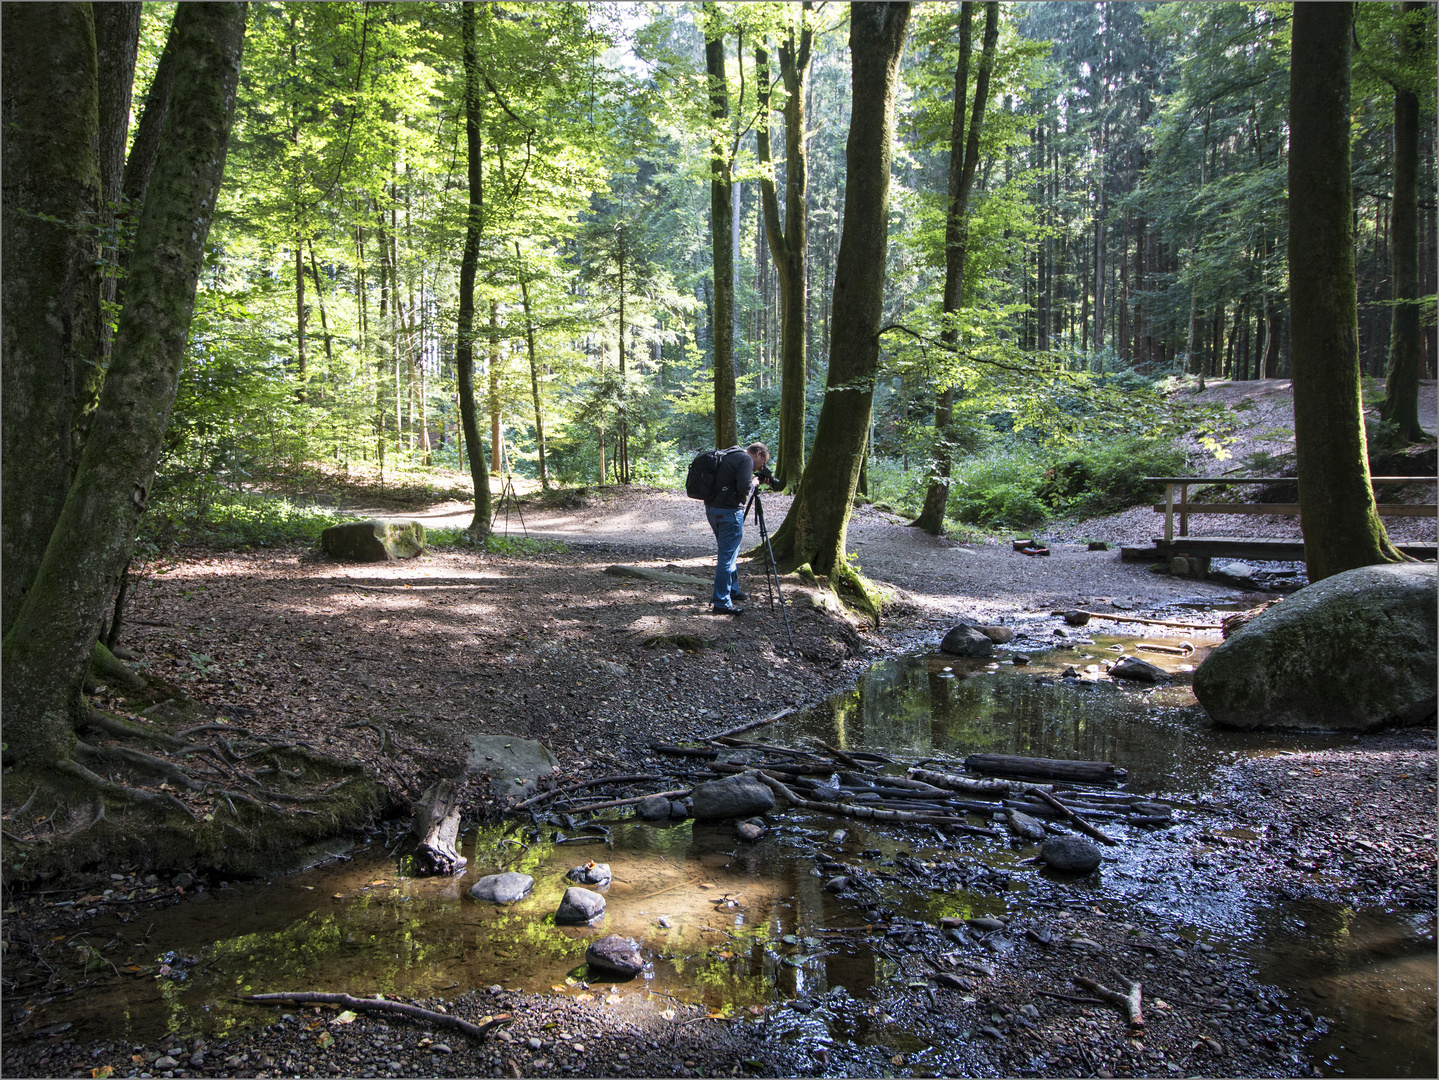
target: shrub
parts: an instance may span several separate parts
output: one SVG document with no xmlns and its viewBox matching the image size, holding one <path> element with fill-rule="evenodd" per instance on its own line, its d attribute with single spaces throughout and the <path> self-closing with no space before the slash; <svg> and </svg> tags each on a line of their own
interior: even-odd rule
<svg viewBox="0 0 1439 1080">
<path fill-rule="evenodd" d="M 1041 523 L 1047 515 L 1047 509 L 1036 493 L 1042 477 L 1040 465 L 1033 456 L 1015 449 L 1006 449 L 958 461 L 953 471 L 948 508 L 949 516 L 960 523 L 995 528 L 1027 528 Z"/>
<path fill-rule="evenodd" d="M 1162 485 L 1143 483 L 1146 475 L 1174 475 L 1184 470 L 1187 463 L 1186 453 L 1167 440 L 1131 436 L 1108 442 L 1100 442 L 1087 447 L 1077 456 L 1057 462 L 1045 471 L 1043 480 L 1035 487 L 1035 496 L 1047 505 L 1083 515 L 1105 513 L 1152 501 L 1162 496 Z"/>
</svg>

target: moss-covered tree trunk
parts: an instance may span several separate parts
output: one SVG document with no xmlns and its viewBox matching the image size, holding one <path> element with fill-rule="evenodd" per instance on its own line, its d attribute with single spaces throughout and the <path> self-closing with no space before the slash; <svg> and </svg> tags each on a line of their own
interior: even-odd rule
<svg viewBox="0 0 1439 1080">
<path fill-rule="evenodd" d="M 456 353 L 457 384 L 463 433 L 474 490 L 475 507 L 468 533 L 477 541 L 488 537 L 490 517 L 490 490 L 485 450 L 479 436 L 474 388 L 474 295 L 483 213 L 483 176 L 482 169 L 480 76 L 476 42 L 476 4 L 467 2 L 462 5 L 462 34 L 464 59 L 469 200 L 465 243 L 460 268 Z"/>
<path fill-rule="evenodd" d="M 1352 3 L 1301 2 L 1294 5 L 1290 82 L 1289 239 L 1292 368 L 1298 483 L 1306 561 L 1311 582 L 1360 566 L 1401 560 L 1377 515 L 1368 468 L 1359 381 L 1357 306 L 1354 265 L 1352 189 L 1349 142 L 1350 56 L 1354 12 Z"/>
<path fill-rule="evenodd" d="M 830 364 L 813 449 L 793 505 L 773 540 L 776 555 L 792 567 L 808 563 L 816 573 L 852 579 L 844 551 L 846 533 L 869 430 L 878 357 L 888 231 L 888 209 L 894 96 L 910 11 L 908 3 L 852 3 L 850 10 L 850 46 L 852 61 L 852 118 L 846 146 L 846 186 L 841 237 L 835 272 Z"/>
<path fill-rule="evenodd" d="M 737 444 L 736 393 L 734 359 L 734 245 L 732 236 L 733 214 L 731 172 L 725 124 L 729 117 L 729 109 L 725 65 L 723 24 L 716 3 L 705 2 L 704 17 L 711 130 L 711 232 L 714 287 L 713 346 L 715 422 L 716 446 L 727 447 Z"/>
<path fill-rule="evenodd" d="M 1418 408 L 1419 383 L 1424 369 L 1424 344 L 1419 304 L 1418 213 L 1417 203 L 1420 131 L 1418 95 L 1408 86 L 1395 87 L 1393 128 L 1394 148 L 1393 209 L 1391 222 L 1394 301 L 1385 391 L 1380 417 L 1397 425 L 1399 437 L 1409 443 L 1428 439 L 1421 425 Z M 1405 0 L 1401 8 L 1406 21 L 1401 30 L 1401 72 L 1406 74 L 1418 53 L 1419 27 L 1417 23 L 1427 5 L 1420 0 Z"/>
<path fill-rule="evenodd" d="M 21 762 L 54 761 L 69 751 L 82 680 L 94 650 L 95 635 L 131 551 L 139 516 L 143 512 L 177 387 L 207 235 L 221 181 L 239 77 L 246 11 L 245 4 L 181 4 L 174 21 L 175 88 L 135 240 L 126 296 L 99 405 L 76 473 L 33 582 L 3 640 L 3 699 L 6 739 L 11 753 Z M 92 146 L 89 166 L 95 169 L 96 151 Z"/>
<path fill-rule="evenodd" d="M 766 237 L 778 276 L 781 326 L 781 388 L 779 412 L 776 479 L 792 491 L 803 474 L 805 463 L 805 420 L 807 297 L 806 253 L 807 245 L 807 168 L 805 110 L 813 32 L 809 20 L 813 4 L 805 0 L 798 32 L 792 25 L 778 51 L 781 77 L 787 94 L 782 112 L 785 124 L 785 211 L 782 225 L 773 173 L 767 167 L 761 178 L 762 211 Z M 758 155 L 762 166 L 772 165 L 768 118 L 770 101 L 768 59 L 765 50 L 755 50 L 762 115 L 757 128 Z"/>
<path fill-rule="evenodd" d="M 997 45 L 999 14 L 997 2 L 986 3 L 986 25 L 966 141 L 965 101 L 968 90 L 968 72 L 972 49 L 973 3 L 968 0 L 961 6 L 960 51 L 956 69 L 948 187 L 948 209 L 946 221 L 946 272 L 941 311 L 948 317 L 958 312 L 962 302 L 968 238 L 968 204 L 977 166 L 980 136 Z M 913 524 L 936 536 L 942 532 L 953 461 L 953 422 L 954 388 L 947 385 L 936 400 L 934 470 L 920 515 Z M 958 344 L 958 327 L 950 323 L 941 330 L 941 341 L 952 350 Z"/>
<path fill-rule="evenodd" d="M 3 328 L 0 332 L 0 411 L 0 474 L 3 480 L 3 565 L 0 576 L 0 633 L 8 632 L 37 573 L 73 477 L 79 449 L 73 438 L 82 385 L 95 357 L 84 352 L 99 339 L 100 305 L 99 245 L 91 228 L 100 208 L 98 85 L 95 28 L 90 4 L 38 3 L 5 5 L 3 35 L 3 93 L 0 104 L 3 139 Z"/>
</svg>

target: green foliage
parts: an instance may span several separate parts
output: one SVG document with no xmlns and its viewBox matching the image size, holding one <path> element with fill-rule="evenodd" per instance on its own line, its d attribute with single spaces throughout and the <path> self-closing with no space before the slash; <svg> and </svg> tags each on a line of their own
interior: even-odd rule
<svg viewBox="0 0 1439 1080">
<path fill-rule="evenodd" d="M 1041 524 L 1048 515 L 1048 508 L 1035 492 L 1043 473 L 1040 460 L 1031 448 L 1012 445 L 956 462 L 953 469 L 947 511 L 948 516 L 961 523 L 997 529 L 1027 528 Z"/>
<path fill-rule="evenodd" d="M 140 549 L 153 552 L 173 550 L 180 547 L 198 546 L 235 550 L 281 546 L 294 543 L 317 543 L 322 529 L 353 517 L 328 507 L 298 504 L 289 499 L 230 489 L 193 485 L 157 494 L 141 521 Z"/>
<path fill-rule="evenodd" d="M 1088 444 L 1081 454 L 1060 461 L 1047 468 L 1035 494 L 1048 506 L 1079 516 L 1093 516 L 1151 502 L 1163 494 L 1163 485 L 1143 483 L 1144 476 L 1179 475 L 1186 467 L 1186 453 L 1168 440 L 1134 435 L 1112 441 L 1103 440 Z"/>
<path fill-rule="evenodd" d="M 520 557 L 544 554 L 568 552 L 569 547 L 562 542 L 500 532 L 493 533 L 477 544 L 464 528 L 442 528 L 426 529 L 426 549 L 440 549 L 479 550 L 508 557 Z"/>
</svg>

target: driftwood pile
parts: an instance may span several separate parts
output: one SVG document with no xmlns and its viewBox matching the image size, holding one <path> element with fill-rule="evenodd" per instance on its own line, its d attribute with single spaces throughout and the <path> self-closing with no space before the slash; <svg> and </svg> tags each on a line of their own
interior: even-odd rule
<svg viewBox="0 0 1439 1080">
<path fill-rule="evenodd" d="M 1058 820 L 1105 844 L 1117 843 L 1093 822 L 1116 821 L 1132 825 L 1161 826 L 1171 823 L 1170 807 L 1115 789 L 1127 774 L 1109 763 L 977 754 L 957 763 L 929 757 L 909 764 L 884 754 L 840 749 L 815 739 L 803 748 L 737 737 L 792 713 L 788 711 L 707 737 L 702 745 L 649 744 L 654 755 L 673 760 L 675 767 L 664 772 L 607 776 L 554 786 L 511 808 L 573 815 L 635 804 L 658 795 L 677 800 L 689 795 L 696 784 L 738 773 L 753 772 L 791 805 L 834 816 L 937 826 L 949 832 L 997 836 L 990 828 L 969 823 L 965 815 L 996 817 L 1011 809 L 1041 819 Z M 648 785 L 644 793 L 593 801 L 593 788 Z"/>
</svg>

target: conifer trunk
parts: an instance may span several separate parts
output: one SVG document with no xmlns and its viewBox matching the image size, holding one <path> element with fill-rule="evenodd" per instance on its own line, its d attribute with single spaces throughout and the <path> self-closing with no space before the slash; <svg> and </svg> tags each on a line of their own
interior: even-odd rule
<svg viewBox="0 0 1439 1080">
<path fill-rule="evenodd" d="M 1352 186 L 1349 143 L 1350 59 L 1354 4 L 1303 2 L 1294 4 L 1291 70 L 1289 189 L 1290 196 L 1289 265 L 1291 269 L 1292 368 L 1299 499 L 1309 579 L 1314 582 L 1349 569 L 1404 559 L 1390 543 L 1375 507 L 1367 460 L 1359 382 L 1357 306 L 1352 231 Z"/>
<path fill-rule="evenodd" d="M 704 5 L 707 74 L 711 125 L 711 236 L 714 285 L 713 345 L 716 447 L 728 447 L 738 443 L 734 359 L 734 250 L 731 170 L 722 124 L 730 117 L 725 70 L 724 35 L 717 4 L 708 0 Z"/>
</svg>

